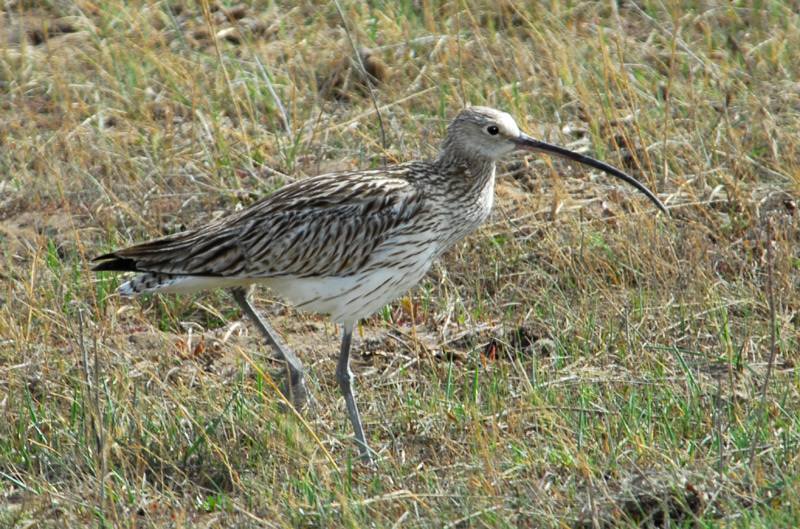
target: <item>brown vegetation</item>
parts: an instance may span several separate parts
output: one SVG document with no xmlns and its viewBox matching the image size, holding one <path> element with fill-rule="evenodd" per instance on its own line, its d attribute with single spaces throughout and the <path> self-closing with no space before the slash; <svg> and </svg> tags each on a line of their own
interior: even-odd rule
<svg viewBox="0 0 800 529">
<path fill-rule="evenodd" d="M 798 351 L 800 135 L 800 15 L 791 3 L 691 4 L 646 2 L 341 2 L 354 50 L 335 4 L 273 2 L 209 5 L 203 2 L 5 2 L 0 27 L 0 526 L 247 527 L 590 527 L 687 526 L 790 527 L 800 525 Z M 321 316 L 300 313 L 259 291 L 260 306 L 310 368 L 316 403 L 303 414 L 308 427 L 280 409 L 265 378 L 276 366 L 225 292 L 121 300 L 112 294 L 120 278 L 89 273 L 89 258 L 111 249 L 206 222 L 292 180 L 335 170 L 433 156 L 448 120 L 467 102 L 506 109 L 532 134 L 603 159 L 643 180 L 672 210 L 669 220 L 625 186 L 556 159 L 534 156 L 511 159 L 501 167 L 495 212 L 489 223 L 435 267 L 421 287 L 361 325 L 354 367 L 365 429 L 381 456 L 375 473 L 358 465 L 334 375 L 338 329 Z M 772 352 L 776 355 L 762 408 L 762 393 Z M 371 71 L 360 75 L 359 52 Z"/>
</svg>

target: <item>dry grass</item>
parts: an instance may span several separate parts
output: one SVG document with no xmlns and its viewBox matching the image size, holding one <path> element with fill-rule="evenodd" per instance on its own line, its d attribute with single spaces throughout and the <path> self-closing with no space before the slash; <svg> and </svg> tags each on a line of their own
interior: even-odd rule
<svg viewBox="0 0 800 529">
<path fill-rule="evenodd" d="M 800 57 L 800 6 L 775 2 L 710 3 L 610 2 L 344 3 L 342 8 L 356 45 L 373 50 L 366 62 L 375 76 L 385 142 L 335 4 L 255 2 L 247 6 L 206 6 L 189 2 L 11 2 L 0 20 L 0 527 L 246 527 L 788 527 L 800 525 L 798 351 L 800 86 L 795 78 Z M 333 374 L 338 330 L 321 316 L 297 313 L 261 292 L 260 305 L 310 366 L 317 403 L 304 417 L 336 463 L 334 467 L 301 422 L 281 411 L 263 375 L 275 369 L 254 331 L 223 292 L 129 300 L 110 295 L 119 278 L 89 273 L 89 259 L 103 251 L 207 221 L 289 181 L 326 171 L 432 156 L 448 121 L 465 102 L 505 108 L 532 134 L 604 158 L 656 188 L 675 218 L 654 215 L 651 205 L 608 179 L 547 158 L 509 159 L 501 169 L 497 210 L 488 224 L 438 264 L 418 290 L 363 324 L 355 365 L 365 428 L 381 455 L 376 473 L 360 468 Z M 777 353 L 763 410 L 759 403 L 772 349 Z"/>
</svg>

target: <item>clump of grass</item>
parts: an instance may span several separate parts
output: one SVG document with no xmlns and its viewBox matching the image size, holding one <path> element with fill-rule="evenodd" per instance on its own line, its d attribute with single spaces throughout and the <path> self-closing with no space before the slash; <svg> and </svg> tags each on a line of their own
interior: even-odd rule
<svg viewBox="0 0 800 529">
<path fill-rule="evenodd" d="M 352 3 L 341 6 L 354 42 L 384 63 L 392 80 L 373 87 L 384 133 L 363 83 L 343 83 L 336 93 L 324 89 L 335 67 L 356 57 L 336 6 L 101 1 L 91 6 L 13 4 L 0 27 L 0 399 L 4 416 L 0 424 L 0 526 L 194 526 L 215 521 L 227 526 L 521 527 L 798 526 L 798 345 L 795 296 L 798 286 L 798 97 L 793 74 L 800 43 L 798 14 L 778 2 L 728 8 L 674 4 L 520 3 Z M 628 190 L 552 158 L 507 159 L 498 172 L 497 211 L 490 222 L 435 266 L 419 289 L 362 324 L 355 366 L 367 432 L 381 456 L 374 474 L 358 465 L 333 372 L 338 329 L 320 316 L 299 313 L 264 294 L 262 307 L 309 365 L 317 405 L 304 414 L 309 428 L 281 410 L 265 376 L 276 367 L 224 292 L 123 300 L 112 295 L 119 278 L 89 273 L 89 258 L 111 249 L 206 222 L 292 180 L 339 168 L 360 168 L 433 155 L 449 118 L 466 102 L 509 109 L 528 132 L 609 161 L 657 189 L 674 217 L 656 216 Z M 776 357 L 763 408 L 759 404 L 771 352 Z"/>
</svg>

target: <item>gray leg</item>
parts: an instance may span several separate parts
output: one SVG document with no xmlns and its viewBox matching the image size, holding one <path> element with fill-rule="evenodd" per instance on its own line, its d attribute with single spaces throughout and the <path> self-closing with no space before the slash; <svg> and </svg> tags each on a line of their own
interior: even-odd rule
<svg viewBox="0 0 800 529">
<path fill-rule="evenodd" d="M 264 336 L 272 347 L 286 363 L 286 383 L 281 387 L 281 391 L 297 410 L 306 402 L 308 395 L 304 374 L 304 368 L 302 362 L 290 350 L 271 326 L 255 310 L 247 299 L 247 291 L 242 288 L 235 288 L 231 290 L 234 299 L 243 311 Z"/>
<path fill-rule="evenodd" d="M 352 322 L 345 322 L 344 325 L 342 343 L 336 371 L 336 377 L 344 397 L 351 424 L 352 424 L 362 460 L 368 463 L 372 462 L 369 449 L 366 443 L 364 433 L 354 395 L 352 385 L 353 376 L 349 366 L 349 358 L 352 332 L 354 325 Z"/>
</svg>

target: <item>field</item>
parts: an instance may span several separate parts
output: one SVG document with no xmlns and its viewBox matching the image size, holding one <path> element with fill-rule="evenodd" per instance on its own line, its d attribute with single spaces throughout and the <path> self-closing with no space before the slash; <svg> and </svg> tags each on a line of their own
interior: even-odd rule
<svg viewBox="0 0 800 529">
<path fill-rule="evenodd" d="M 530 1 L 254 2 L 246 4 L 143 0 L 52 1 L 10 0 L 0 13 L 0 527 L 215 527 L 400 528 L 799 527 L 800 523 L 800 271 L 798 193 L 800 189 L 800 4 L 793 2 Z M 283 409 L 272 385 L 281 365 L 226 292 L 122 298 L 113 293 L 125 275 L 90 272 L 92 256 L 204 223 L 291 182 L 317 174 L 434 157 L 448 123 L 466 103 L 509 111 L 527 133 L 617 165 L 653 189 L 671 211 L 665 216 L 631 188 L 597 172 L 552 157 L 511 155 L 499 165 L 494 213 L 486 224 L 434 265 L 421 285 L 360 325 L 353 340 L 356 390 L 369 442 L 379 454 L 374 470 L 360 463 L 334 373 L 341 329 L 324 316 L 300 312 L 262 288 L 254 301 L 309 367 L 314 402 L 297 417 Z"/>
</svg>

